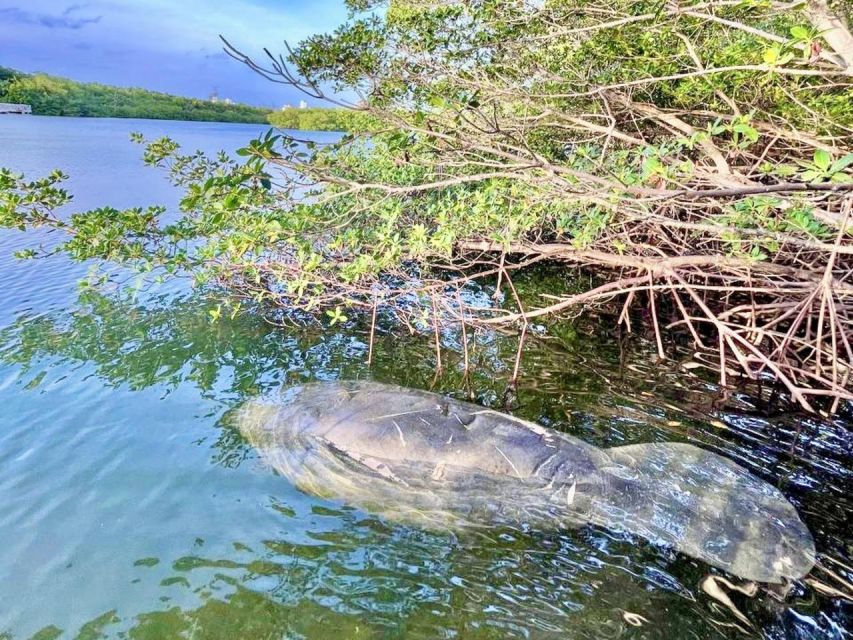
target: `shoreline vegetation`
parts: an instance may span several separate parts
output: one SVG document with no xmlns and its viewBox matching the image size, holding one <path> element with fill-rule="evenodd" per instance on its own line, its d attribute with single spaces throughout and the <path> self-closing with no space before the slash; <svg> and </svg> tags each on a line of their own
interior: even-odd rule
<svg viewBox="0 0 853 640">
<path fill-rule="evenodd" d="M 188 98 L 137 88 L 125 88 L 93 83 L 85 83 L 39 73 L 27 74 L 0 66 L 0 102 L 31 105 L 33 115 L 56 116 L 132 118 L 169 120 L 266 124 L 281 128 L 322 131 L 344 131 L 353 127 L 357 114 L 347 110 L 330 108 L 289 108 L 274 110 L 236 103 Z"/>
<path fill-rule="evenodd" d="M 496 330 L 520 335 L 548 334 L 550 325 L 593 308 L 608 320 L 601 331 L 644 333 L 659 357 L 711 370 L 724 390 L 743 382 L 774 386 L 795 406 L 829 415 L 853 405 L 853 36 L 838 1 L 719 0 L 707 1 L 560 0 L 544 3 L 425 3 L 414 0 L 346 0 L 353 15 L 345 25 L 256 62 L 226 41 L 226 51 L 260 76 L 301 90 L 309 99 L 343 107 L 340 95 L 354 95 L 366 126 L 325 145 L 270 131 L 240 150 L 236 159 L 188 154 L 170 139 L 144 140 L 146 163 L 164 169 L 186 193 L 177 223 L 157 207 L 126 210 L 97 209 L 61 219 L 55 209 L 69 201 L 60 171 L 36 181 L 0 170 L 0 227 L 56 229 L 67 239 L 58 249 L 80 260 L 96 258 L 159 273 L 187 273 L 222 292 L 220 314 L 259 313 L 280 324 L 367 322 L 371 352 L 378 320 L 435 337 L 435 369 L 442 370 L 442 349 L 459 349 L 467 373 L 470 350 L 478 348 L 477 332 Z M 560 267 L 564 279 L 530 302 L 516 289 L 521 276 L 545 264 Z M 472 301 L 471 290 L 484 284 L 495 290 L 495 304 Z M 512 379 L 524 370 L 520 346 Z M 46 255 L 37 247 L 20 257 Z"/>
</svg>

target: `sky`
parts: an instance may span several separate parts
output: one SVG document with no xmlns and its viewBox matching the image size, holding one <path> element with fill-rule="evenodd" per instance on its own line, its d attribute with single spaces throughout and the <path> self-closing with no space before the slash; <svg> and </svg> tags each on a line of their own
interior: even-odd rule
<svg viewBox="0 0 853 640">
<path fill-rule="evenodd" d="M 233 44 L 248 53 L 259 54 L 264 45 L 274 52 L 282 51 L 284 39 L 293 44 L 312 34 L 330 31 L 347 19 L 343 0 L 0 0 L 0 65 L 26 72 L 43 72 L 76 80 L 143 88 L 197 98 L 207 98 L 215 91 L 220 98 L 269 107 L 297 104 L 304 97 L 296 90 L 266 81 L 224 54 L 218 37 L 221 33 Z"/>
</svg>

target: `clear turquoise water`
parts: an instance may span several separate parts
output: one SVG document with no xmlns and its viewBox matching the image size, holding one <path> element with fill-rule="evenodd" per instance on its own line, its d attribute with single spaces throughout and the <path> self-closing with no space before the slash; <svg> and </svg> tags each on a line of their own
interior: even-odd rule
<svg viewBox="0 0 853 640">
<path fill-rule="evenodd" d="M 471 380 L 463 380 L 458 344 L 446 337 L 443 374 L 435 379 L 435 360 L 429 337 L 380 334 L 373 367 L 366 366 L 366 328 L 282 330 L 253 315 L 211 323 L 208 312 L 217 302 L 181 283 L 138 289 L 134 280 L 115 274 L 124 285 L 80 292 L 76 284 L 89 268 L 57 256 L 38 262 L 16 262 L 10 253 L 33 242 L 33 236 L 3 231 L 0 240 L 0 638 L 602 638 L 739 638 L 736 617 L 702 592 L 698 584 L 711 569 L 696 561 L 607 530 L 542 531 L 504 527 L 476 536 L 455 536 L 401 526 L 331 501 L 306 496 L 264 467 L 232 427 L 232 411 L 245 399 L 283 384 L 319 379 L 366 377 L 445 392 L 500 407 L 512 371 L 516 339 L 478 334 Z M 655 365 L 643 339 L 623 344 L 580 323 L 558 327 L 557 339 L 529 344 L 513 411 L 603 446 L 659 440 L 690 441 L 726 454 L 779 487 L 797 507 L 812 530 L 821 553 L 851 566 L 851 423 L 775 412 L 739 392 L 722 401 L 714 384 L 671 365 Z M 233 150 L 264 129 L 249 125 L 7 116 L 0 119 L 0 164 L 35 176 L 57 167 L 70 174 L 75 207 L 175 204 L 178 196 L 161 174 L 142 166 L 138 148 L 127 141 L 130 131 L 172 136 L 190 148 Z M 783 601 L 765 591 L 755 598 L 732 597 L 753 625 L 748 634 L 772 638 L 849 638 L 851 605 L 798 582 Z M 850 582 L 852 572 L 825 559 L 824 564 Z M 627 624 L 625 611 L 644 617 L 643 627 Z M 534 274 L 522 290 L 553 274 Z M 825 583 L 838 586 L 827 574 L 814 574 Z"/>
</svg>

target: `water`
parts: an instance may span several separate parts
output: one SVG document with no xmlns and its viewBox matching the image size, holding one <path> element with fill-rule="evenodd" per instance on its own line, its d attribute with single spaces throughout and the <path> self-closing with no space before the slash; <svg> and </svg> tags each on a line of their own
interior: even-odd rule
<svg viewBox="0 0 853 640">
<path fill-rule="evenodd" d="M 700 582 L 712 571 L 700 562 L 605 529 L 533 530 L 521 524 L 467 536 L 409 528 L 331 501 L 308 497 L 265 468 L 233 427 L 233 411 L 244 399 L 291 382 L 358 377 L 434 389 L 500 408 L 515 359 L 517 340 L 485 333 L 474 335 L 473 372 L 466 381 L 457 343 L 446 335 L 443 374 L 437 377 L 431 338 L 380 331 L 373 366 L 366 366 L 367 327 L 281 329 L 254 315 L 209 321 L 216 300 L 181 283 L 143 289 L 118 273 L 125 286 L 79 291 L 76 283 L 90 268 L 59 257 L 19 264 L 10 253 L 32 244 L 32 236 L 0 231 L 0 616 L 0 638 L 452 638 L 741 638 L 849 638 L 851 604 L 800 582 L 784 597 L 764 591 L 754 598 L 731 594 L 749 624 L 702 592 Z M 601 446 L 668 440 L 692 442 L 728 456 L 783 490 L 811 529 L 824 565 L 850 583 L 851 547 L 851 441 L 848 422 L 777 412 L 742 392 L 722 399 L 711 378 L 673 363 L 653 364 L 653 349 L 639 336 L 626 343 L 581 322 L 557 325 L 554 339 L 528 343 L 513 411 Z M 172 136 L 190 148 L 233 150 L 264 129 L 249 125 L 23 117 L 0 117 L 0 164 L 35 176 L 56 167 L 70 173 L 76 208 L 176 203 L 178 195 L 161 174 L 142 166 L 139 148 L 127 142 L 129 131 Z M 517 283 L 528 294 L 553 274 L 539 273 Z M 843 583 L 816 569 L 813 578 L 843 591 Z"/>
</svg>

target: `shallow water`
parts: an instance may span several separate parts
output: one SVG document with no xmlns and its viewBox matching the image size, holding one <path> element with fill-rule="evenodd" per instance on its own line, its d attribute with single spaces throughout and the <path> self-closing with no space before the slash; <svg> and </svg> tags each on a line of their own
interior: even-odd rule
<svg viewBox="0 0 853 640">
<path fill-rule="evenodd" d="M 852 606 L 799 581 L 784 599 L 765 592 L 753 598 L 732 594 L 748 625 L 703 592 L 699 584 L 712 570 L 700 562 L 605 529 L 543 530 L 520 525 L 461 535 L 402 526 L 338 503 L 304 495 L 266 468 L 234 429 L 233 413 L 243 400 L 286 383 L 358 377 L 441 391 L 499 408 L 503 403 L 518 344 L 513 337 L 474 335 L 473 372 L 466 383 L 456 337 L 445 335 L 444 373 L 437 377 L 430 338 L 380 332 L 373 367 L 366 366 L 367 338 L 365 327 L 280 329 L 253 315 L 210 322 L 216 301 L 181 284 L 139 289 L 132 278 L 121 288 L 79 291 L 75 283 L 89 268 L 58 257 L 20 264 L 10 254 L 33 241 L 20 233 L 0 232 L 0 595 L 0 638 L 395 638 L 740 638 L 848 638 Z M 690 442 L 726 455 L 777 486 L 796 506 L 815 538 L 824 565 L 849 582 L 852 544 L 848 521 L 853 513 L 850 422 L 795 415 L 736 392 L 723 400 L 711 379 L 668 362 L 658 366 L 642 338 L 626 344 L 579 323 L 554 327 L 554 339 L 532 341 L 524 353 L 522 378 L 511 404 L 515 413 L 603 446 L 670 440 Z M 59 167 L 70 174 L 75 207 L 174 204 L 178 197 L 160 173 L 142 166 L 139 148 L 127 142 L 129 131 L 170 135 L 192 148 L 233 150 L 264 129 L 249 125 L 6 116 L 0 119 L 0 164 L 34 175 Z M 817 569 L 812 576 L 838 589 L 842 583 Z M 534 274 L 518 286 L 532 290 L 546 274 Z"/>
</svg>

